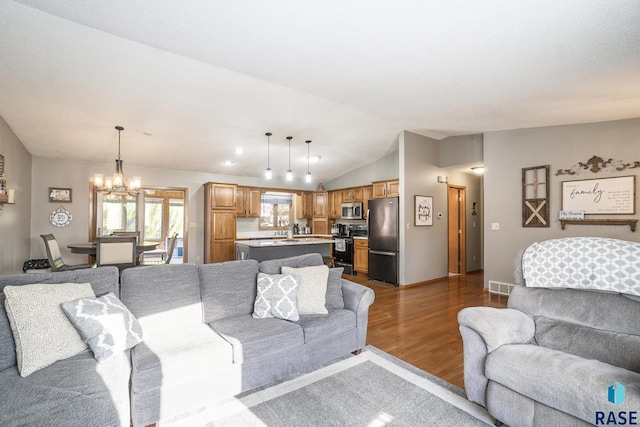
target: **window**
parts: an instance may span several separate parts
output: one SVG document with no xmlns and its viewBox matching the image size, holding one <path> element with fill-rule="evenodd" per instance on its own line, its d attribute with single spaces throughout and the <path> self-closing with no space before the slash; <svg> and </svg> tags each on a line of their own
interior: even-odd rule
<svg viewBox="0 0 640 427">
<path fill-rule="evenodd" d="M 291 226 L 292 202 L 293 195 L 290 193 L 266 192 L 261 194 L 261 205 L 260 228 L 266 229 Z"/>
<path fill-rule="evenodd" d="M 124 194 L 115 193 L 104 195 L 101 199 L 101 217 L 100 226 L 98 234 L 100 236 L 108 235 L 118 231 L 136 231 L 137 211 L 136 207 L 137 203 L 137 197 Z"/>
</svg>

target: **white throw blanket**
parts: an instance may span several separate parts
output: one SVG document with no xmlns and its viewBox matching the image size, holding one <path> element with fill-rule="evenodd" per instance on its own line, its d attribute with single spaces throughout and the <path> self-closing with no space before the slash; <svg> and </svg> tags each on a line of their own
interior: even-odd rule
<svg viewBox="0 0 640 427">
<path fill-rule="evenodd" d="M 585 237 L 576 237 L 572 238 L 555 239 L 534 243 L 525 250 L 522 260 L 523 274 L 527 287 L 563 288 L 587 289 L 613 292 L 640 296 L 640 243 L 607 238 Z"/>
</svg>

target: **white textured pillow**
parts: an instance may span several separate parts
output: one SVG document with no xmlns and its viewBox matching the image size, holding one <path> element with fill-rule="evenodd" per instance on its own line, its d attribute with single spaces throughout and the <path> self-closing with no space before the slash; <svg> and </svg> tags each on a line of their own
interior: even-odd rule
<svg viewBox="0 0 640 427">
<path fill-rule="evenodd" d="M 298 282 L 295 276 L 287 274 L 270 275 L 262 273 L 258 273 L 257 288 L 257 294 L 254 306 L 254 311 L 252 315 L 255 318 L 278 318 L 286 320 L 295 321 L 299 320 L 299 315 L 297 307 L 297 296 Z"/>
<path fill-rule="evenodd" d="M 283 266 L 280 271 L 284 274 L 291 274 L 299 277 L 298 298 L 298 310 L 299 314 L 327 314 L 328 312 L 325 306 L 326 298 L 327 285 L 329 273 L 329 268 L 325 265 L 297 268 L 292 268 Z"/>
<path fill-rule="evenodd" d="M 65 302 L 85 298 L 96 297 L 89 283 L 63 283 L 61 284 L 35 284 L 19 286 L 8 286 L 4 288 L 6 310 L 14 338 L 16 353 L 17 366 L 21 376 L 25 377 L 38 370 L 48 366 L 59 360 L 65 359 L 84 351 L 87 347 L 81 336 L 62 311 L 61 304 Z"/>
</svg>

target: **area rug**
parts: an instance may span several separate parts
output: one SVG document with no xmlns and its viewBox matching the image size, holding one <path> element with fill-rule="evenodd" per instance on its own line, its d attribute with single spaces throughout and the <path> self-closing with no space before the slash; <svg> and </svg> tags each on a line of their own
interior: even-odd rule
<svg viewBox="0 0 640 427">
<path fill-rule="evenodd" d="M 183 426 L 232 427 L 245 426 L 293 427 L 308 426 L 478 426 L 493 425 L 493 420 L 485 409 L 467 400 L 462 390 L 408 364 L 373 347 L 367 346 L 359 355 L 340 360 L 310 373 L 246 395 L 228 400 L 186 418 L 169 423 L 172 427 Z"/>
</svg>

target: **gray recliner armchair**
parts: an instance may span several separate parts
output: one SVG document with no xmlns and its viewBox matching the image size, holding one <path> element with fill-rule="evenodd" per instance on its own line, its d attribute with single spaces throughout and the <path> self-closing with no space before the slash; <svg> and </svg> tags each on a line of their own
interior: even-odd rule
<svg viewBox="0 0 640 427">
<path fill-rule="evenodd" d="M 604 425 L 612 416 L 629 418 L 629 412 L 640 409 L 640 243 L 612 239 L 583 237 L 550 240 L 532 245 L 517 255 L 515 266 L 515 284 L 506 309 L 483 307 L 466 308 L 459 312 L 458 319 L 464 346 L 464 383 L 468 399 L 485 407 L 496 420 L 509 426 Z"/>
</svg>

